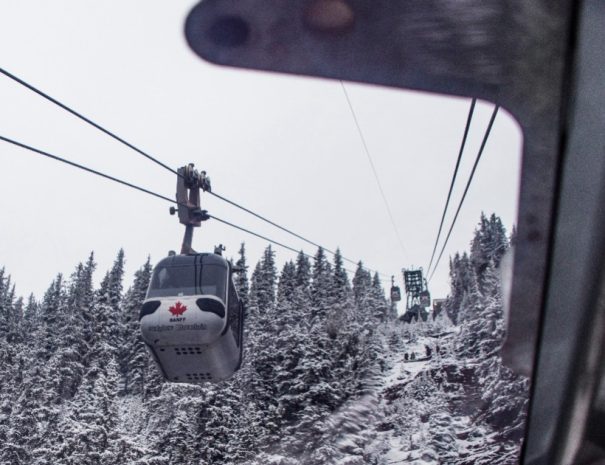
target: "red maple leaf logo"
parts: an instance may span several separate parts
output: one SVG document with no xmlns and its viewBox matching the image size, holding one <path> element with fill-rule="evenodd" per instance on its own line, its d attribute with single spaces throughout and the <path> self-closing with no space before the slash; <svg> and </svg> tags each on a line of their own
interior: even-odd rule
<svg viewBox="0 0 605 465">
<path fill-rule="evenodd" d="M 179 301 L 177 301 L 175 305 L 171 307 L 169 307 L 169 311 L 175 316 L 179 316 L 183 314 L 187 309 L 188 308 Z"/>
</svg>

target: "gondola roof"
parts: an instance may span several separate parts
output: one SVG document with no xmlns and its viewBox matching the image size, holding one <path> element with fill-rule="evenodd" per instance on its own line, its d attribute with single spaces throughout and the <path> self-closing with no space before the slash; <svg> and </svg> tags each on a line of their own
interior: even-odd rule
<svg viewBox="0 0 605 465">
<path fill-rule="evenodd" d="M 213 264 L 227 266 L 227 260 L 221 256 L 213 253 L 197 253 L 199 254 L 176 255 L 172 255 L 165 258 L 158 262 L 157 267 L 189 266 L 195 264 L 196 257 L 203 257 L 203 264 Z"/>
</svg>

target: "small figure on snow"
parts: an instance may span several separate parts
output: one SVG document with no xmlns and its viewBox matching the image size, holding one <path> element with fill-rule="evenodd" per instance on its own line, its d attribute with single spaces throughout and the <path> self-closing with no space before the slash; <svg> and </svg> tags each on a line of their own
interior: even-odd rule
<svg viewBox="0 0 605 465">
<path fill-rule="evenodd" d="M 416 356 L 415 352 L 412 352 L 411 355 L 411 360 L 416 360 Z"/>
<path fill-rule="evenodd" d="M 433 356 L 432 355 L 432 349 L 427 345 L 425 345 L 426 356 L 429 357 Z"/>
<path fill-rule="evenodd" d="M 407 361 L 409 360 L 409 356 L 407 352 L 404 354 L 404 360 Z"/>
</svg>

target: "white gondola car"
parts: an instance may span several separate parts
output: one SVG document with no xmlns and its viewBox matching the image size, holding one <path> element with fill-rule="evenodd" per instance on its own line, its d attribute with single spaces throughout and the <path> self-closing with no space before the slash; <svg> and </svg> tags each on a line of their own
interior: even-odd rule
<svg viewBox="0 0 605 465">
<path fill-rule="evenodd" d="M 153 272 L 146 298 L 140 313 L 141 330 L 143 339 L 166 379 L 172 382 L 194 383 L 215 382 L 229 378 L 241 365 L 243 350 L 243 308 L 232 281 L 232 265 L 218 254 L 205 254 L 176 255 L 165 258 L 157 264 Z"/>
</svg>

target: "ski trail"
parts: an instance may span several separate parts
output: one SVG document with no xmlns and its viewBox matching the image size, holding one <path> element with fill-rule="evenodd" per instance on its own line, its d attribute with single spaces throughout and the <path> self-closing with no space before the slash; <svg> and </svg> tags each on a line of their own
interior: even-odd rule
<svg viewBox="0 0 605 465">
<path fill-rule="evenodd" d="M 384 373 L 382 381 L 378 387 L 379 393 L 375 416 L 376 420 L 373 426 L 377 432 L 372 446 L 383 452 L 380 464 L 396 464 L 400 463 L 421 464 L 437 463 L 421 459 L 417 460 L 410 460 L 410 443 L 415 441 L 413 437 L 403 437 L 392 429 L 387 420 L 387 412 L 391 408 L 389 404 L 400 395 L 408 384 L 427 370 L 432 359 L 422 360 L 426 355 L 426 345 L 434 345 L 435 341 L 421 335 L 413 342 L 406 342 L 400 350 L 387 352 L 389 356 L 388 362 L 391 367 Z M 430 434 L 422 428 L 415 434 L 424 435 Z M 413 352 L 414 360 L 410 359 Z"/>
</svg>

